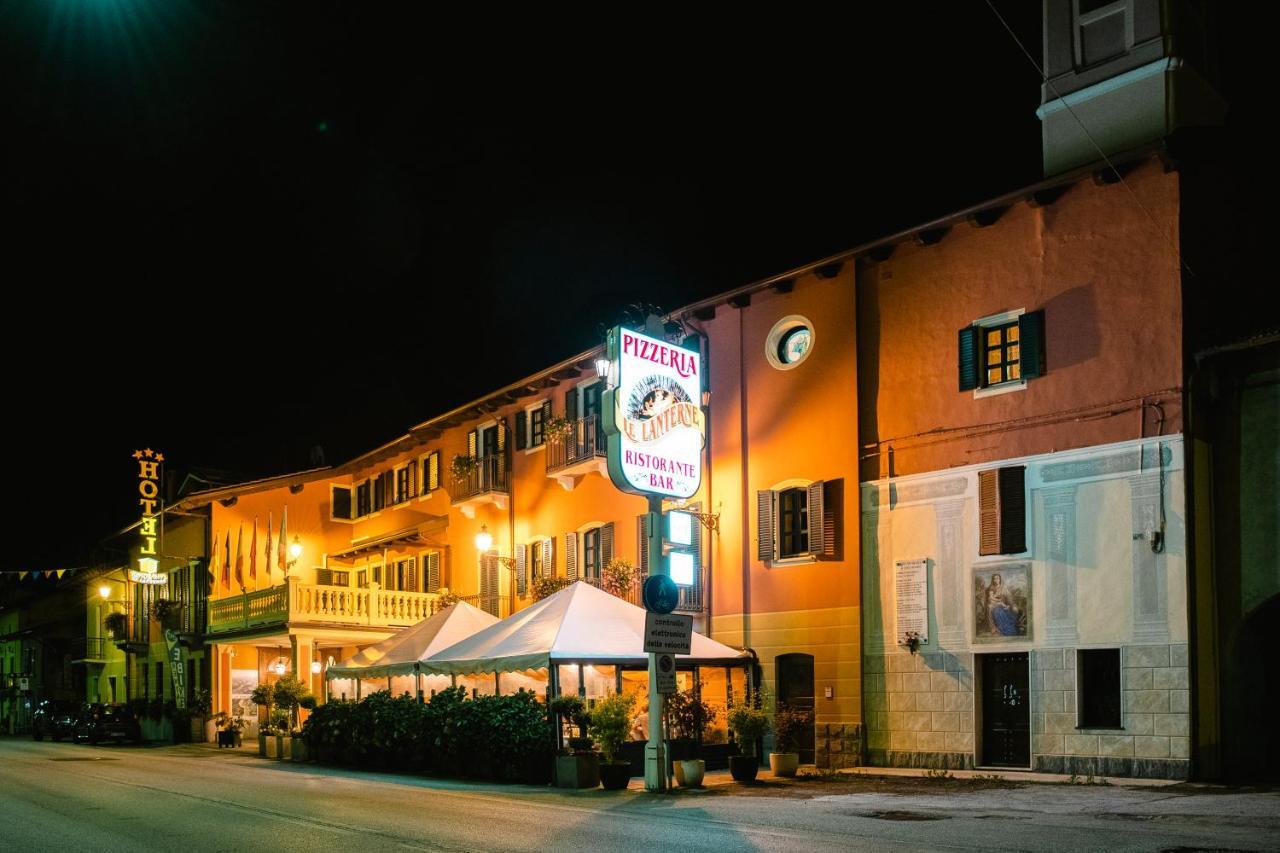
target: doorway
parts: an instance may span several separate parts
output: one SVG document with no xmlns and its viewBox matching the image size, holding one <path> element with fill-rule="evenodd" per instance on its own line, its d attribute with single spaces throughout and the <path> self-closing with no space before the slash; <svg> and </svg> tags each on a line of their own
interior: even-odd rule
<svg viewBox="0 0 1280 853">
<path fill-rule="evenodd" d="M 777 702 L 788 706 L 795 710 L 805 712 L 813 719 L 815 707 L 814 672 L 814 659 L 811 654 L 793 653 L 776 657 L 777 679 Z M 805 764 L 815 763 L 815 739 L 814 728 L 812 724 L 800 736 L 797 744 L 800 763 Z"/>
<path fill-rule="evenodd" d="M 982 732 L 981 761 L 982 766 L 1026 768 L 1030 766 L 1030 733 L 1029 658 L 1027 652 L 980 655 Z"/>
</svg>

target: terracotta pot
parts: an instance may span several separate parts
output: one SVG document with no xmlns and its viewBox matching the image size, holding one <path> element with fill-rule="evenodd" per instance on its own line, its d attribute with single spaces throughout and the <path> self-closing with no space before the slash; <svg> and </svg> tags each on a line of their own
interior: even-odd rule
<svg viewBox="0 0 1280 853">
<path fill-rule="evenodd" d="M 696 788 L 702 786 L 705 773 L 705 761 L 701 759 L 688 759 L 676 761 L 677 779 L 682 787 Z"/>
<path fill-rule="evenodd" d="M 753 782 L 756 778 L 759 767 L 759 762 L 756 756 L 730 756 L 729 761 L 731 775 L 734 780 L 742 783 Z"/>
<path fill-rule="evenodd" d="M 770 753 L 769 758 L 771 772 L 777 777 L 795 777 L 799 764 L 799 754 L 794 752 L 785 753 Z"/>
</svg>

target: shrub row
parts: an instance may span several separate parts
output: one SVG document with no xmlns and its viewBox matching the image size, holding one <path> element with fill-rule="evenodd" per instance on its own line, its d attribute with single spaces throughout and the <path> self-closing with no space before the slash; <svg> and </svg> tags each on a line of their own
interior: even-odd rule
<svg viewBox="0 0 1280 853">
<path fill-rule="evenodd" d="M 434 695 L 424 704 L 409 696 L 392 696 L 387 690 L 372 694 L 359 701 L 331 701 L 317 707 L 304 724 L 302 733 L 316 761 L 372 768 L 427 770 L 441 774 L 514 781 L 548 782 L 554 748 L 554 730 L 543 705 L 532 692 L 468 699 L 463 688 L 449 688 Z"/>
</svg>

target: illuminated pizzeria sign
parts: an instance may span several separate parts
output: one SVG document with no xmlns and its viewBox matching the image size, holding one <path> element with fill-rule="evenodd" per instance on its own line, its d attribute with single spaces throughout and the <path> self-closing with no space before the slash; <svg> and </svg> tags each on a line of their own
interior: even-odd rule
<svg viewBox="0 0 1280 853">
<path fill-rule="evenodd" d="M 619 489 L 638 494 L 689 499 L 697 493 L 701 479 L 705 424 L 701 404 L 703 385 L 701 353 L 628 328 L 616 327 L 609 334 L 606 354 L 616 378 L 613 389 L 606 396 L 604 425 L 608 440 L 608 467 L 611 479 Z"/>
<path fill-rule="evenodd" d="M 138 492 L 141 511 L 139 560 L 137 569 L 130 569 L 129 578 L 136 583 L 157 585 L 167 583 L 167 577 L 158 571 L 157 548 L 158 538 L 160 465 L 164 460 L 163 454 L 149 449 L 134 452 L 133 457 L 139 464 Z"/>
</svg>

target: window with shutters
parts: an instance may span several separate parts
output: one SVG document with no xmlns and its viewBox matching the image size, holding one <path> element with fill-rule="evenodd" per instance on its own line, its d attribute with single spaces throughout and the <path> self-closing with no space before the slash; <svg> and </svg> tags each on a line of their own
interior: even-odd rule
<svg viewBox="0 0 1280 853">
<path fill-rule="evenodd" d="M 356 511 L 358 518 L 367 515 L 372 511 L 372 503 L 371 499 L 372 489 L 371 481 L 366 480 L 356 486 Z"/>
<path fill-rule="evenodd" d="M 427 552 L 420 555 L 423 567 L 425 586 L 425 591 L 429 593 L 439 593 L 441 586 L 441 552 Z"/>
<path fill-rule="evenodd" d="M 1022 465 L 979 471 L 979 555 L 996 555 L 1019 554 L 1026 551 L 1026 518 L 1025 469 Z"/>
<path fill-rule="evenodd" d="M 1026 312 L 1020 309 L 980 319 L 959 332 L 958 355 L 959 385 L 960 391 L 973 390 L 975 398 L 1026 388 L 1026 380 L 1045 375 L 1044 311 Z"/>
<path fill-rule="evenodd" d="M 412 496 L 412 485 L 414 469 L 416 468 L 416 463 L 410 463 L 395 469 L 395 503 L 399 504 L 409 500 Z M 409 467 L 413 464 L 413 468 Z"/>
<path fill-rule="evenodd" d="M 531 451 L 544 446 L 546 439 L 546 426 L 552 416 L 552 403 L 549 398 L 531 405 L 516 414 L 515 432 L 516 448 Z"/>
<path fill-rule="evenodd" d="M 762 561 L 775 564 L 843 559 L 843 479 L 815 481 L 802 485 L 793 485 L 794 480 L 770 490 L 757 492 L 757 557 Z"/>
<path fill-rule="evenodd" d="M 438 450 L 421 456 L 417 462 L 419 475 L 417 492 L 419 496 L 426 496 L 440 487 L 440 454 Z"/>
<path fill-rule="evenodd" d="M 332 520 L 353 520 L 352 491 L 350 487 L 331 484 L 331 499 L 330 503 Z"/>
</svg>

